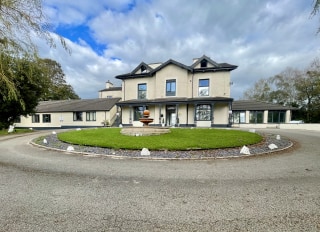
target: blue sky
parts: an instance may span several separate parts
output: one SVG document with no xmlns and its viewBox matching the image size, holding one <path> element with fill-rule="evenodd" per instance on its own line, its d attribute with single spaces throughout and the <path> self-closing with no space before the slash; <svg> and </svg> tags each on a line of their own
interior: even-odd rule
<svg viewBox="0 0 320 232">
<path fill-rule="evenodd" d="M 191 65 L 193 59 L 205 54 L 218 63 L 225 62 L 240 66 L 235 70 L 231 72 L 232 85 L 231 94 L 233 98 L 239 99 L 245 90 L 252 86 L 257 79 L 272 77 L 289 67 L 304 69 L 319 55 L 320 35 L 315 34 L 320 24 L 319 17 L 310 18 L 313 4 L 313 0 L 214 0 L 208 1 L 155 0 L 44 0 L 45 11 L 53 26 L 53 31 L 65 38 L 69 47 L 72 51 L 71 56 L 59 46 L 55 49 L 51 49 L 39 40 L 40 53 L 42 57 L 53 59 L 60 63 L 68 81 L 82 99 L 98 97 L 98 91 L 105 87 L 105 82 L 109 80 L 119 87 L 121 82 L 113 77 L 132 71 L 142 61 L 147 63 L 162 62 L 172 59 L 187 65 Z"/>
</svg>

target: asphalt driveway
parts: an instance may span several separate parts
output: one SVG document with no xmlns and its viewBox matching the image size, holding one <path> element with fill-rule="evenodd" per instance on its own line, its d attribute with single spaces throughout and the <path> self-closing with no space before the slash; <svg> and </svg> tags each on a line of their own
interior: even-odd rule
<svg viewBox="0 0 320 232">
<path fill-rule="evenodd" d="M 248 158 L 195 161 L 182 160 L 178 161 L 159 161 L 105 158 L 51 151 L 31 146 L 28 142 L 38 134 L 0 140 L 0 231 L 320 231 L 320 133 L 316 131 L 302 131 L 276 130 L 276 134 L 287 136 L 299 142 L 295 149 L 277 154 Z"/>
</svg>

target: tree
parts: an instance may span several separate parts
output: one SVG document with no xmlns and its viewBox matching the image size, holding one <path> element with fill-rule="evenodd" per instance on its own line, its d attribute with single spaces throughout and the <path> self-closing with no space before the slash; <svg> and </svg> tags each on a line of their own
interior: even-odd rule
<svg viewBox="0 0 320 232">
<path fill-rule="evenodd" d="M 36 62 L 37 56 L 37 47 L 31 38 L 35 37 L 39 37 L 45 40 L 49 46 L 54 47 L 56 46 L 55 42 L 49 31 L 50 26 L 43 13 L 42 0 L 25 0 L 21 1 L 15 0 L 0 0 L 0 53 L 13 58 L 12 61 L 20 61 L 15 57 L 29 57 L 26 59 L 34 59 Z M 2 60 L 0 60 L 0 85 L 8 89 L 6 99 L 11 100 L 11 99 L 18 100 L 18 89 L 15 85 L 10 72 L 6 73 L 1 64 Z M 68 50 L 65 42 L 60 36 L 59 38 L 63 47 Z M 23 102 L 20 101 L 23 107 Z"/>
<path fill-rule="evenodd" d="M 67 84 L 66 80 L 65 79 L 65 75 L 59 63 L 53 60 L 49 59 L 42 59 L 41 61 L 41 65 L 44 72 L 47 75 L 48 79 L 48 86 L 46 90 L 40 98 L 42 100 L 54 100 L 75 99 L 80 99 L 79 97 L 74 91 L 71 85 Z"/>
<path fill-rule="evenodd" d="M 319 122 L 320 120 L 320 65 L 320 61 L 316 59 L 312 63 L 308 69 L 300 75 L 295 78 L 295 85 L 297 92 L 297 99 L 301 108 L 305 111 L 306 115 L 305 122 Z"/>
<path fill-rule="evenodd" d="M 314 0 L 314 5 L 313 9 L 311 13 L 311 17 L 313 17 L 319 13 L 320 7 L 320 0 Z M 317 31 L 318 34 L 320 31 L 320 26 Z"/>
<path fill-rule="evenodd" d="M 261 79 L 256 82 L 253 87 L 244 92 L 243 97 L 245 99 L 257 100 L 284 105 L 291 106 L 299 108 L 299 111 L 294 112 L 293 117 L 297 119 L 301 119 L 307 122 L 320 122 L 320 63 L 319 59 L 315 59 L 307 69 L 303 71 L 291 68 L 288 68 L 279 74 L 266 79 Z"/>
<path fill-rule="evenodd" d="M 254 83 L 254 86 L 245 91 L 243 95 L 243 99 L 255 100 L 259 101 L 263 101 L 267 102 L 270 101 L 271 87 L 270 80 L 268 79 L 260 79 Z"/>
<path fill-rule="evenodd" d="M 16 99 L 8 99 L 7 97 L 9 89 L 8 89 L 3 85 L 0 86 L 0 128 L 6 127 L 14 121 L 18 116 L 22 115 L 26 115 L 32 112 L 38 103 L 38 96 L 42 95 L 45 89 L 47 84 L 47 80 L 38 64 L 33 61 L 33 59 L 29 60 L 26 57 L 14 60 L 13 61 L 12 57 L 1 54 L 2 63 L 2 67 L 4 72 L 6 76 L 12 77 L 11 82 L 15 85 L 17 97 Z"/>
<path fill-rule="evenodd" d="M 300 71 L 296 69 L 290 68 L 288 67 L 283 71 L 279 74 L 269 78 L 272 85 L 272 91 L 270 94 L 270 102 L 277 103 L 283 105 L 287 105 L 291 106 L 296 105 L 297 99 L 297 92 L 295 86 L 294 78 L 300 75 Z"/>
<path fill-rule="evenodd" d="M 72 87 L 66 83 L 60 64 L 52 60 L 46 59 L 39 59 L 35 62 L 34 59 L 28 59 L 25 57 L 19 59 L 15 59 L 9 56 L 0 53 L 0 57 L 2 61 L 2 67 L 5 75 L 11 77 L 11 81 L 17 89 L 17 99 L 8 99 L 7 97 L 9 89 L 8 89 L 3 85 L 0 86 L 0 128 L 6 127 L 14 121 L 17 117 L 21 115 L 25 116 L 29 114 L 33 113 L 40 100 L 50 100 L 73 99 L 79 99 L 78 95 L 74 92 Z"/>
</svg>

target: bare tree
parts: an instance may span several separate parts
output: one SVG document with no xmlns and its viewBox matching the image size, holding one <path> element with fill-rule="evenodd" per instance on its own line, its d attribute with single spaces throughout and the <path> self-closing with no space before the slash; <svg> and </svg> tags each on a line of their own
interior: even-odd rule
<svg viewBox="0 0 320 232">
<path fill-rule="evenodd" d="M 269 102 L 270 100 L 270 95 L 272 90 L 271 87 L 270 79 L 260 79 L 254 83 L 254 86 L 245 91 L 243 95 L 243 99 L 256 100 L 260 101 Z"/>
<path fill-rule="evenodd" d="M 311 17 L 313 17 L 319 13 L 320 7 L 320 0 L 314 0 L 314 4 L 313 9 L 311 13 Z M 317 31 L 318 34 L 320 31 L 320 26 Z"/>
</svg>

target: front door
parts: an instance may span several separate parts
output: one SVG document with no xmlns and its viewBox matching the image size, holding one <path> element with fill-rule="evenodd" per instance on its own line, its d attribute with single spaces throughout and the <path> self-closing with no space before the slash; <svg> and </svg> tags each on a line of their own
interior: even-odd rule
<svg viewBox="0 0 320 232">
<path fill-rule="evenodd" d="M 166 108 L 166 125 L 169 126 L 175 126 L 177 122 L 176 121 L 176 106 L 174 105 L 167 105 Z"/>
</svg>

